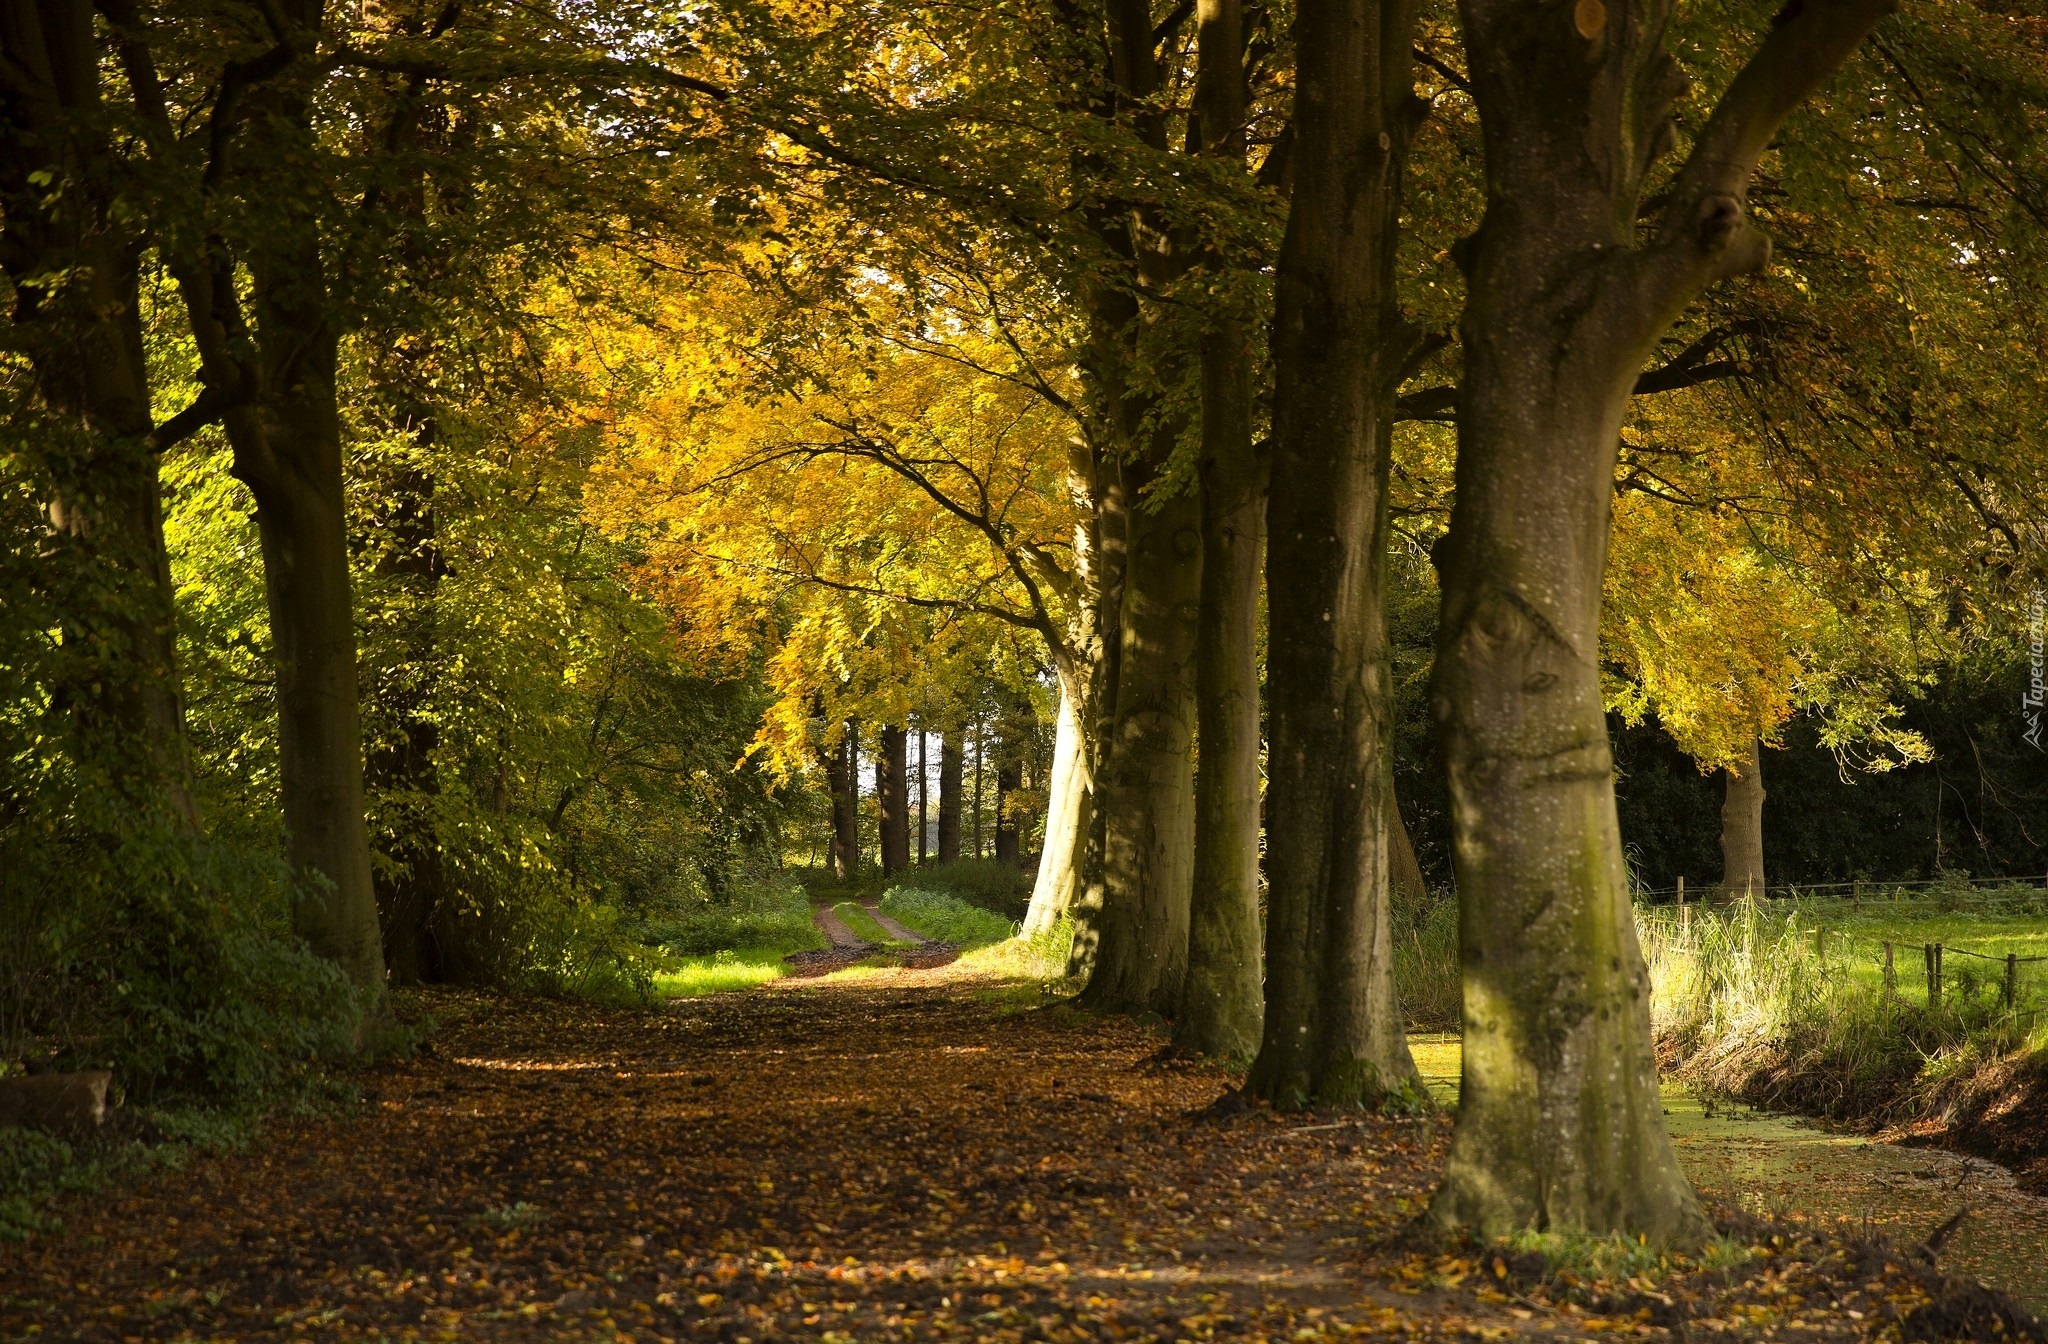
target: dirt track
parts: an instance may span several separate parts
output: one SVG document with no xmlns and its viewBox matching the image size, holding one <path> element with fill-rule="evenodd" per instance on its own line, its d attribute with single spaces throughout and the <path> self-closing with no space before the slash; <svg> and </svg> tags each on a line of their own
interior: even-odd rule
<svg viewBox="0 0 2048 1344">
<path fill-rule="evenodd" d="M 0 1250 L 0 1338 L 96 1341 L 202 1339 L 1297 1339 L 1355 1335 L 1753 1334 L 1799 1319 L 1799 1338 L 1863 1339 L 1922 1301 L 1925 1275 L 1820 1244 L 1768 1251 L 1729 1288 L 1701 1276 L 1605 1296 L 1516 1280 L 1529 1266 L 1404 1238 L 1434 1179 L 1446 1129 L 1441 1118 L 1282 1117 L 1254 1110 L 1215 1120 L 1189 1118 L 1226 1089 L 1210 1068 L 1153 1061 L 1159 1042 L 1131 1026 L 1050 1010 L 1014 1014 L 958 972 L 883 971 L 633 1012 L 442 994 L 424 1002 L 445 1023 L 431 1055 L 373 1073 L 358 1113 L 278 1124 L 254 1150 L 209 1160 L 104 1202 L 72 1205 L 66 1234 Z"/>
</svg>

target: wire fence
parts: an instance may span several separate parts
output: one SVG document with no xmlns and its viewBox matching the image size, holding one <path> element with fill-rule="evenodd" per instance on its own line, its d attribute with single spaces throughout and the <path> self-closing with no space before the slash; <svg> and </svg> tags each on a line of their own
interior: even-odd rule
<svg viewBox="0 0 2048 1344">
<path fill-rule="evenodd" d="M 1715 882 L 1689 884 L 1682 876 L 1671 886 L 1634 885 L 1631 892 L 1639 904 L 1675 904 L 1685 901 L 1734 901 L 1750 895 L 1759 900 L 1804 899 L 1828 897 L 1895 902 L 1952 895 L 1961 897 L 2035 899 L 2048 892 L 2048 876 L 1974 877 L 1953 873 L 1933 878 L 1898 881 L 1862 879 L 1842 882 L 1770 884 L 1756 888 L 1728 889 Z"/>
<path fill-rule="evenodd" d="M 1737 926 L 1748 924 L 1744 941 L 1755 948 L 1758 933 L 1770 944 L 1765 952 L 1826 978 L 1930 1008 L 2018 1017 L 2024 1026 L 2048 1013 L 2048 955 L 1950 941 L 1934 928 L 1915 938 L 1914 923 L 1937 924 L 1942 915 L 2043 913 L 2042 890 L 2019 887 L 2013 899 L 1992 904 L 1930 907 L 1894 889 L 1904 884 L 1864 887 L 1865 917 L 1889 915 L 1892 906 L 1903 916 L 1880 933 L 1803 923 L 1798 916 L 1813 913 L 1810 907 L 1763 918 L 1769 928 L 1759 927 L 1764 902 L 1739 898 L 1731 903 L 1695 900 L 1648 906 L 1639 917 L 1656 926 L 1670 945 L 1699 952 L 1727 944 Z M 1798 897 L 1828 894 L 1801 887 Z M 2037 931 L 2023 927 L 2021 942 Z M 1955 895 L 1953 881 L 1943 895 Z"/>
</svg>

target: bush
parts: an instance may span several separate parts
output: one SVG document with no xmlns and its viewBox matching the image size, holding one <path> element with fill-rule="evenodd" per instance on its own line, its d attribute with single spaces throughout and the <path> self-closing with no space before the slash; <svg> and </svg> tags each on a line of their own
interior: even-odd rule
<svg viewBox="0 0 2048 1344">
<path fill-rule="evenodd" d="M 970 905 L 1014 921 L 1021 921 L 1026 915 L 1032 883 L 1030 876 L 1014 865 L 993 859 L 962 859 L 950 863 L 927 866 L 915 872 L 914 883 L 917 890 L 947 893 Z"/>
<path fill-rule="evenodd" d="M 317 1060 L 352 1054 L 361 1022 L 361 1005 L 339 969 L 309 951 L 284 925 L 291 884 L 281 862 L 164 827 L 53 847 L 34 859 L 8 865 L 0 889 L 0 1065 L 15 1062 L 56 1069 L 110 1068 L 129 1102 L 195 1101 L 232 1106 L 255 1101 L 292 1084 Z"/>
<path fill-rule="evenodd" d="M 676 956 L 701 957 L 728 950 L 771 950 L 780 955 L 824 946 L 812 920 L 811 904 L 803 888 L 792 880 L 739 888 L 723 902 L 708 901 L 675 917 L 648 923 L 642 931 L 646 942 L 660 946 Z"/>
<path fill-rule="evenodd" d="M 884 912 L 904 925 L 932 940 L 962 947 L 976 947 L 1005 941 L 1015 934 L 1017 925 L 1013 920 L 945 892 L 896 887 L 885 894 L 880 906 Z"/>
</svg>

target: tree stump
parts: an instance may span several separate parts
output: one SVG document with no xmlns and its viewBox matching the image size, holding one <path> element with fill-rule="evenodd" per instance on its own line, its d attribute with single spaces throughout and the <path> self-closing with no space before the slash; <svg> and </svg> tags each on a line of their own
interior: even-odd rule
<svg viewBox="0 0 2048 1344">
<path fill-rule="evenodd" d="M 25 1126 L 57 1131 L 82 1131 L 94 1129 L 105 1120 L 112 1075 L 106 1069 L 73 1073 L 51 1073 L 0 1078 L 0 1126 Z"/>
</svg>

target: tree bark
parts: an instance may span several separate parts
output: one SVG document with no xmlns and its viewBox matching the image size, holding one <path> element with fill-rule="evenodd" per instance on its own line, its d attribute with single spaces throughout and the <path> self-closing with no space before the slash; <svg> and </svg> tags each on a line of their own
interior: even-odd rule
<svg viewBox="0 0 2048 1344">
<path fill-rule="evenodd" d="M 973 855 L 976 860 L 984 858 L 984 790 L 986 770 L 986 725 L 973 730 L 974 758 L 972 825 Z"/>
<path fill-rule="evenodd" d="M 1394 1094 L 1423 1097 L 1393 992 L 1388 915 L 1391 686 L 1382 596 L 1391 403 L 1416 336 L 1400 319 L 1393 277 L 1403 163 L 1419 110 L 1409 71 L 1413 13 L 1407 3 L 1307 0 L 1296 19 L 1299 76 L 1292 202 L 1276 280 L 1274 453 L 1269 535 L 1269 895 L 1265 1029 L 1246 1090 L 1281 1107 L 1378 1105 Z"/>
<path fill-rule="evenodd" d="M 958 728 L 946 730 L 942 738 L 939 785 L 939 809 L 937 823 L 937 856 L 940 864 L 956 862 L 961 855 L 961 832 L 963 753 Z"/>
<path fill-rule="evenodd" d="M 1026 938 L 1048 934 L 1073 908 L 1083 885 L 1090 798 L 1080 699 L 1068 689 L 1068 679 L 1062 678 L 1044 844 L 1022 932 Z"/>
<path fill-rule="evenodd" d="M 1459 251 L 1468 274 L 1455 504 L 1443 551 L 1442 615 L 1432 697 L 1450 785 L 1454 859 L 1462 906 L 1464 1061 L 1459 1121 L 1432 1219 L 1492 1236 L 1523 1229 L 1639 1235 L 1662 1243 L 1700 1238 L 1708 1227 L 1665 1134 L 1650 1035 L 1647 974 L 1630 915 L 1599 680 L 1599 616 L 1616 448 L 1629 394 L 1659 335 L 1709 282 L 1763 264 L 1769 244 L 1748 225 L 1743 197 L 1758 157 L 1787 116 L 1890 6 L 1890 0 L 1818 0 L 1786 9 L 1700 129 L 1646 239 L 1636 238 L 1640 191 L 1667 139 L 1670 106 L 1685 82 L 1661 44 L 1671 0 L 1625 0 L 1538 12 L 1512 0 L 1461 0 L 1471 88 L 1483 122 L 1488 184 L 1483 224 Z"/>
<path fill-rule="evenodd" d="M 1763 853 L 1763 809 L 1765 790 L 1761 775 L 1760 743 L 1752 739 L 1747 758 L 1738 769 L 1724 769 L 1725 796 L 1721 814 L 1721 844 L 1724 862 L 1722 893 L 1729 899 L 1751 894 L 1762 897 L 1766 884 Z"/>
<path fill-rule="evenodd" d="M 880 828 L 879 843 L 882 872 L 885 877 L 895 876 L 909 865 L 907 762 L 907 735 L 904 727 L 891 725 L 882 728 L 880 749 L 876 761 L 876 786 Z"/>
<path fill-rule="evenodd" d="M 1194 654 L 1199 762 L 1195 782 L 1195 828 L 1186 974 L 1175 1024 L 1175 1042 L 1190 1053 L 1234 1060 L 1251 1058 L 1258 1046 L 1263 1012 L 1263 932 L 1259 913 L 1260 713 L 1256 645 L 1265 502 L 1263 472 L 1252 443 L 1251 351 L 1244 324 L 1234 316 L 1219 315 L 1201 340 L 1200 602 Z M 1244 161 L 1243 27 L 1240 0 L 1204 0 L 1197 6 L 1198 62 L 1195 110 L 1204 152 L 1242 169 Z"/>
<path fill-rule="evenodd" d="M 850 721 L 845 724 L 840 740 L 828 758 L 827 777 L 832 816 L 830 860 L 834 875 L 842 881 L 850 881 L 858 877 L 860 861 L 859 848 L 858 783 L 858 726 Z"/>
<path fill-rule="evenodd" d="M 930 851 L 930 819 L 928 805 L 928 793 L 929 775 L 927 753 L 927 735 L 921 722 L 917 732 L 917 805 L 916 809 L 917 827 L 917 863 L 921 867 L 928 863 Z"/>
<path fill-rule="evenodd" d="M 1420 904 L 1429 898 L 1428 886 L 1397 802 L 1390 786 L 1387 823 L 1390 843 L 1390 878 L 1391 894 L 1394 900 Z"/>
<path fill-rule="evenodd" d="M 273 305 L 262 330 L 267 355 L 288 359 L 294 366 L 290 384 L 258 404 L 229 413 L 226 423 L 237 475 L 254 495 L 278 683 L 280 776 L 288 861 L 308 881 L 293 908 L 294 927 L 315 951 L 339 963 L 358 986 L 382 988 L 384 971 L 366 821 L 353 607 L 334 378 L 335 343 L 322 317 Z M 256 274 L 259 291 L 282 282 L 267 267 Z"/>
<path fill-rule="evenodd" d="M 1102 899 L 1092 971 L 1081 1001 L 1097 1011 L 1171 1014 L 1178 1009 L 1187 963 L 1189 908 L 1193 878 L 1194 804 L 1193 753 L 1195 722 L 1194 650 L 1201 594 L 1201 519 L 1199 498 L 1185 493 L 1128 515 L 1114 721 L 1106 743 L 1097 799 L 1102 829 Z"/>
</svg>

